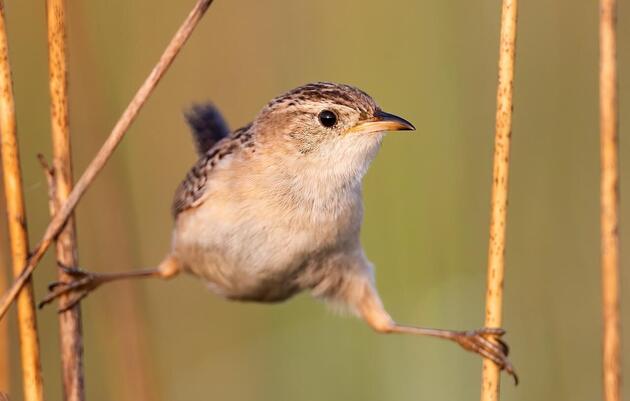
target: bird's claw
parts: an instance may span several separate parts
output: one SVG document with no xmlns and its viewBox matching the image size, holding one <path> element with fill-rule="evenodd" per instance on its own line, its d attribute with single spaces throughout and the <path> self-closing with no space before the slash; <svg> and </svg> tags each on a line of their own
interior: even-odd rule
<svg viewBox="0 0 630 401">
<path fill-rule="evenodd" d="M 505 334 L 505 330 L 498 328 L 482 328 L 482 329 L 459 332 L 456 336 L 455 341 L 465 349 L 478 354 L 486 358 L 491 360 L 498 365 L 501 370 L 504 370 L 513 377 L 516 386 L 518 383 L 519 379 L 511 363 L 508 358 L 509 350 L 509 346 L 500 338 Z"/>
<path fill-rule="evenodd" d="M 102 282 L 97 274 L 88 272 L 79 268 L 60 265 L 59 267 L 64 271 L 67 276 L 71 277 L 71 281 L 54 281 L 48 285 L 49 292 L 38 305 L 39 309 L 64 295 L 68 295 L 64 303 L 59 307 L 58 312 L 62 313 L 70 309 L 76 305 L 92 291 L 98 287 Z"/>
</svg>

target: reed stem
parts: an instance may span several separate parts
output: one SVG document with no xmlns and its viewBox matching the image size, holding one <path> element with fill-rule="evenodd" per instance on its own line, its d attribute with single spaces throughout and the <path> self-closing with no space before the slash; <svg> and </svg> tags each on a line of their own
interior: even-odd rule
<svg viewBox="0 0 630 401">
<path fill-rule="evenodd" d="M 66 40 L 65 0 L 46 0 L 46 6 L 48 37 L 49 67 L 51 107 L 51 129 L 53 152 L 53 173 L 49 180 L 51 217 L 55 216 L 59 208 L 67 199 L 72 187 L 72 168 L 69 124 Z M 80 304 L 76 305 L 59 315 L 60 345 L 64 400 L 69 401 L 85 401 L 83 364 L 83 351 L 82 326 Z M 58 264 L 62 266 L 78 266 L 78 259 L 75 218 L 71 215 L 56 238 L 56 252 Z M 58 280 L 67 282 L 72 279 L 62 269 L 58 269 Z M 67 301 L 67 296 L 62 295 L 59 302 L 63 306 Z"/>
<path fill-rule="evenodd" d="M 19 277 L 29 256 L 29 250 L 27 229 L 17 135 L 11 71 L 9 60 L 7 35 L 6 31 L 4 2 L 0 0 L 0 125 L 1 147 L 6 203 L 6 208 L 10 239 L 12 262 L 14 276 Z M 17 301 L 18 327 L 24 396 L 24 401 L 40 401 L 44 399 L 43 394 L 39 345 L 34 304 L 32 280 L 28 278 L 24 282 L 24 286 L 16 293 Z"/>
<path fill-rule="evenodd" d="M 603 388 L 605 401 L 621 401 L 621 376 L 620 359 L 621 345 L 620 322 L 619 221 L 619 181 L 618 158 L 618 117 L 616 47 L 616 0 L 600 0 L 600 7 L 600 122 L 601 176 L 600 188 L 601 204 L 601 262 L 603 317 Z"/>
<path fill-rule="evenodd" d="M 502 7 L 498 72 L 497 102 L 494 151 L 493 175 L 491 204 L 490 237 L 489 241 L 485 323 L 485 327 L 502 327 L 502 308 L 505 255 L 506 225 L 507 213 L 510 145 L 512 125 L 512 103 L 517 17 L 517 0 L 503 0 Z M 491 361 L 487 359 L 483 361 L 481 401 L 495 401 L 499 400 L 500 368 Z"/>
</svg>

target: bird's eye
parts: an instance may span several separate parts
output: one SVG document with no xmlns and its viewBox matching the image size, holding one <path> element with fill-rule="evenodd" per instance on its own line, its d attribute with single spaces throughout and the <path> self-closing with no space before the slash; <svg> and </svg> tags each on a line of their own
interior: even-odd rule
<svg viewBox="0 0 630 401">
<path fill-rule="evenodd" d="M 336 124 L 337 120 L 337 117 L 335 113 L 329 110 L 323 110 L 323 111 L 319 113 L 319 120 L 321 124 L 325 127 L 332 127 Z"/>
</svg>

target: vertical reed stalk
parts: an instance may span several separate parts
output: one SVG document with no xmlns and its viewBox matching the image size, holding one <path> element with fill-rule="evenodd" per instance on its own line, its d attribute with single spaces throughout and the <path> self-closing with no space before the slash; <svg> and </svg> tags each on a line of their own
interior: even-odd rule
<svg viewBox="0 0 630 401">
<path fill-rule="evenodd" d="M 64 203 L 72 189 L 72 170 L 67 91 L 68 86 L 67 75 L 65 0 L 46 0 L 48 36 L 49 66 L 52 127 L 53 167 L 54 172 L 51 183 L 51 216 L 54 217 L 60 205 Z M 82 327 L 80 305 L 78 304 L 59 315 L 60 344 L 64 399 L 68 401 L 81 401 L 85 399 L 82 356 L 83 352 Z M 56 240 L 56 251 L 58 263 L 63 266 L 78 266 L 75 220 L 71 214 Z M 73 279 L 59 268 L 58 275 L 60 281 L 69 281 Z M 67 299 L 67 294 L 60 297 L 62 308 Z"/>
<path fill-rule="evenodd" d="M 0 393 L 4 392 L 8 394 L 10 391 L 10 358 L 11 354 L 9 344 L 9 325 L 7 320 L 0 320 Z M 9 269 L 8 260 L 8 250 L 5 244 L 7 244 L 7 238 L 5 232 L 6 222 L 4 213 L 0 213 L 0 292 L 4 292 L 7 287 L 7 282 Z M 2 199 L 4 192 L 0 190 L 0 210 L 3 210 L 7 207 Z"/>
<path fill-rule="evenodd" d="M 20 168 L 11 72 L 9 59 L 4 10 L 4 2 L 0 0 L 0 130 L 2 159 L 8 223 L 10 236 L 13 271 L 15 276 L 19 276 L 28 258 L 29 250 Z M 20 292 L 17 298 L 18 323 L 24 394 L 24 401 L 43 401 L 43 395 L 39 347 L 33 296 L 32 281 L 29 279 Z"/>
<path fill-rule="evenodd" d="M 485 320 L 485 327 L 502 327 L 502 306 L 506 225 L 507 211 L 510 145 L 512 125 L 512 103 L 514 68 L 517 13 L 517 0 L 503 0 L 502 7 L 498 72 L 497 104 L 496 117 L 491 208 L 490 233 L 488 256 L 488 267 Z M 499 399 L 500 368 L 491 361 L 486 359 L 483 363 L 481 401 L 495 401 Z"/>
<path fill-rule="evenodd" d="M 11 354 L 9 338 L 10 332 L 9 324 L 7 320 L 0 320 L 0 395 L 3 393 L 10 394 L 10 387 L 11 377 L 10 368 Z M 0 292 L 6 291 L 8 284 L 8 280 L 11 273 L 9 262 L 8 235 L 6 231 L 7 226 L 6 213 L 0 213 Z M 0 184 L 0 210 L 6 210 L 4 191 Z M 2 176 L 2 169 L 0 164 L 0 176 Z"/>
<path fill-rule="evenodd" d="M 616 0 L 600 0 L 600 104 L 601 192 L 601 255 L 603 318 L 603 388 L 605 401 L 621 401 L 620 344 L 620 325 L 619 246 L 619 183 L 618 160 L 618 113 L 617 90 L 616 49 Z"/>
</svg>

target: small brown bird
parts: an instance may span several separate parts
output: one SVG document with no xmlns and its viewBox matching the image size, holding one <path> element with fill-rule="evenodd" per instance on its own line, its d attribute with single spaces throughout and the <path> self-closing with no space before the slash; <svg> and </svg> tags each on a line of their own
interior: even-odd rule
<svg viewBox="0 0 630 401">
<path fill-rule="evenodd" d="M 199 159 L 176 191 L 172 209 L 175 221 L 170 252 L 157 268 L 125 273 L 96 274 L 77 269 L 66 269 L 75 279 L 69 282 L 55 282 L 42 305 L 63 294 L 69 294 L 69 300 L 61 309 L 68 308 L 103 283 L 131 277 L 171 277 L 181 271 L 191 273 L 203 280 L 213 292 L 225 298 L 242 301 L 273 302 L 283 301 L 302 291 L 307 291 L 317 298 L 343 305 L 379 333 L 402 333 L 433 336 L 454 341 L 463 347 L 491 360 L 516 378 L 513 368 L 507 358 L 508 347 L 499 339 L 505 332 L 498 328 L 458 331 L 414 327 L 396 323 L 385 310 L 374 284 L 373 266 L 366 257 L 359 240 L 363 212 L 361 180 L 377 152 L 386 131 L 415 130 L 414 126 L 406 120 L 381 110 L 369 95 L 349 85 L 320 82 L 299 87 L 272 100 L 251 123 L 231 133 L 218 111 L 211 105 L 195 107 L 187 116 L 195 138 Z"/>
</svg>

